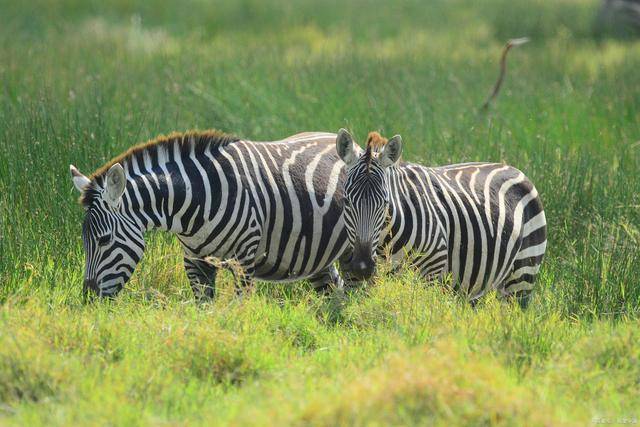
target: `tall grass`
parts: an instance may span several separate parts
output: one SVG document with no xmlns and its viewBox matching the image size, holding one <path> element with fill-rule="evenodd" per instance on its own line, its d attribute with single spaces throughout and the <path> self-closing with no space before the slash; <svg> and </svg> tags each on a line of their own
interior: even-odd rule
<svg viewBox="0 0 640 427">
<path fill-rule="evenodd" d="M 590 38 L 597 1 L 399 1 L 199 2 L 51 1 L 21 2 L 0 0 L 0 302 L 0 414 L 12 422 L 50 424 L 194 422 L 332 424 L 423 424 L 428 423 L 515 424 L 524 417 L 536 424 L 583 423 L 594 417 L 633 417 L 638 406 L 640 274 L 640 143 L 640 45 L 634 42 Z M 362 138 L 372 129 L 404 135 L 407 159 L 429 165 L 478 160 L 505 161 L 520 168 L 534 181 L 543 199 L 549 223 L 549 250 L 533 302 L 526 312 L 489 298 L 474 310 L 443 288 L 428 286 L 410 272 L 380 277 L 373 285 L 344 297 L 317 297 L 305 283 L 290 285 L 260 284 L 256 294 L 240 301 L 232 297 L 232 276 L 222 273 L 220 298 L 211 306 L 195 307 L 182 269 L 179 247 L 169 236 L 150 234 L 146 256 L 120 299 L 88 306 L 80 299 L 83 259 L 80 231 L 82 212 L 67 172 L 71 162 L 87 173 L 134 143 L 175 130 L 213 127 L 253 139 L 275 139 L 305 130 L 335 130 L 346 125 Z M 513 52 L 503 91 L 488 115 L 477 112 L 496 76 L 498 54 L 507 37 L 530 36 L 533 42 Z"/>
</svg>

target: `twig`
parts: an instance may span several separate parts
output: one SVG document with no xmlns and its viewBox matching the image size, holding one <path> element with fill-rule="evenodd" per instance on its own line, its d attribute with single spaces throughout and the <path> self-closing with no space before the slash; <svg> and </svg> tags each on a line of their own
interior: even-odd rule
<svg viewBox="0 0 640 427">
<path fill-rule="evenodd" d="M 509 39 L 503 50 L 500 62 L 500 73 L 497 80 L 495 84 L 492 92 L 482 106 L 481 110 L 486 110 L 495 97 L 499 94 L 500 89 L 506 73 L 506 63 L 507 55 L 511 48 L 519 46 L 529 42 L 530 38 L 525 37 L 521 38 L 513 39 Z"/>
</svg>

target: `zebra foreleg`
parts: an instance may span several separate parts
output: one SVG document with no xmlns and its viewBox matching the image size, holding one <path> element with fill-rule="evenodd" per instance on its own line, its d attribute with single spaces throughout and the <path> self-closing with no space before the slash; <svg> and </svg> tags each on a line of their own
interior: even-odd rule
<svg viewBox="0 0 640 427">
<path fill-rule="evenodd" d="M 341 291 L 344 287 L 344 282 L 335 265 L 332 265 L 310 277 L 309 280 L 315 291 L 321 294 L 326 294 L 333 290 Z"/>
<path fill-rule="evenodd" d="M 213 299 L 215 292 L 215 279 L 217 271 L 217 268 L 211 263 L 202 259 L 193 258 L 186 256 L 184 258 L 184 265 L 186 274 L 190 282 L 195 299 L 199 302 L 203 302 Z"/>
<path fill-rule="evenodd" d="M 247 272 L 247 270 L 243 269 L 243 273 L 239 275 L 238 279 L 235 284 L 235 292 L 237 296 L 242 296 L 247 293 L 249 293 L 253 290 L 254 286 L 253 274 L 254 274 L 252 269 Z"/>
<path fill-rule="evenodd" d="M 255 240 L 255 243 L 248 245 L 237 255 L 238 271 L 234 271 L 234 275 L 236 276 L 236 285 L 235 287 L 236 295 L 240 296 L 246 292 L 253 290 L 255 270 L 255 258 L 259 242 Z"/>
</svg>

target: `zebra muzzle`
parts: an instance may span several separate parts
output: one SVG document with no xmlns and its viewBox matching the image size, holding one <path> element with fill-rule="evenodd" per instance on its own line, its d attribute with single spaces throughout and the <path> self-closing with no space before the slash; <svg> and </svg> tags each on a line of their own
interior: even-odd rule
<svg viewBox="0 0 640 427">
<path fill-rule="evenodd" d="M 353 255 L 349 264 L 349 272 L 351 276 L 358 280 L 367 280 L 375 273 L 375 261 L 372 256 L 372 247 L 371 243 L 361 243 L 359 242 L 354 245 Z"/>
<path fill-rule="evenodd" d="M 85 280 L 83 286 L 83 291 L 86 293 L 90 291 L 94 291 L 97 295 L 99 292 L 99 288 L 96 281 L 94 280 Z"/>
</svg>

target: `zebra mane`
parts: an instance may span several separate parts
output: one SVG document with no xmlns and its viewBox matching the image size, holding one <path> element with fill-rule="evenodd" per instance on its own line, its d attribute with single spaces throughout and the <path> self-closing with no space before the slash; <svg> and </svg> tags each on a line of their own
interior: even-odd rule
<svg viewBox="0 0 640 427">
<path fill-rule="evenodd" d="M 366 143 L 366 149 L 363 155 L 367 168 L 367 172 L 369 172 L 371 163 L 374 153 L 379 153 L 382 148 L 388 143 L 388 139 L 384 137 L 379 133 L 375 131 L 371 131 L 368 135 Z"/>
<path fill-rule="evenodd" d="M 167 135 L 161 135 L 146 142 L 141 143 L 131 147 L 127 150 L 109 161 L 95 171 L 90 176 L 91 183 L 82 194 L 79 200 L 80 204 L 85 207 L 89 207 L 97 194 L 98 186 L 103 183 L 106 173 L 114 164 L 119 163 L 124 167 L 128 160 L 137 156 L 141 156 L 146 153 L 150 154 L 152 158 L 157 157 L 160 148 L 170 148 L 177 144 L 180 149 L 180 153 L 186 155 L 190 154 L 192 147 L 196 154 L 204 152 L 207 147 L 216 146 L 225 146 L 240 139 L 236 136 L 212 129 L 213 130 L 200 131 L 174 132 Z"/>
</svg>

